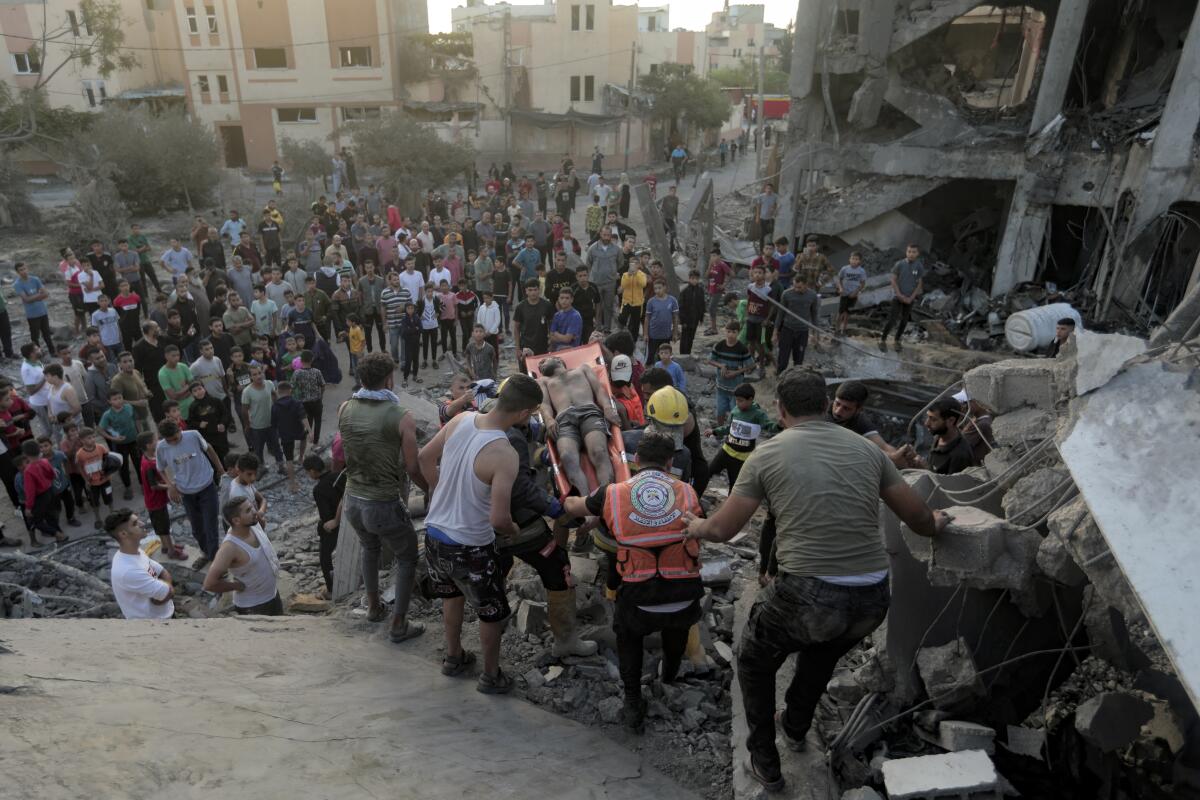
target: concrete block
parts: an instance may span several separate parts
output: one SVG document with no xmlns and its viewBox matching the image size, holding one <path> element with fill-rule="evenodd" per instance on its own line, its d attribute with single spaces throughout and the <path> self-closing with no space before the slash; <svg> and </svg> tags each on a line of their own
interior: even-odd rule
<svg viewBox="0 0 1200 800">
<path fill-rule="evenodd" d="M 861 787 L 856 789 L 848 790 L 841 795 L 841 800 L 883 800 L 880 794 L 870 787 Z"/>
<path fill-rule="evenodd" d="M 1047 736 L 1045 728 L 1030 728 L 1007 725 L 1007 747 L 1011 752 L 1040 760 L 1047 743 Z"/>
<path fill-rule="evenodd" d="M 1131 744 L 1140 737 L 1142 726 L 1154 717 L 1154 710 L 1150 702 L 1141 694 L 1123 691 L 1116 691 L 1099 694 L 1080 705 L 1075 711 L 1075 728 L 1084 739 L 1104 752 L 1111 752 Z"/>
<path fill-rule="evenodd" d="M 1148 345 L 1146 340 L 1127 335 L 1098 333 L 1081 329 L 1074 334 L 1075 365 L 1076 369 L 1074 387 L 1076 396 L 1081 396 L 1106 384 L 1119 373 L 1126 361 L 1145 352 Z"/>
<path fill-rule="evenodd" d="M 905 800 L 909 798 L 925 798 L 966 796 L 974 792 L 996 791 L 1000 778 L 989 756 L 984 751 L 964 751 L 939 755 L 889 760 L 882 767 L 885 785 L 890 800 Z"/>
<path fill-rule="evenodd" d="M 992 431 L 997 446 L 1012 446 L 1024 443 L 1032 443 L 1053 435 L 1056 429 L 1057 417 L 1048 410 L 1033 408 L 1021 408 L 998 416 L 993 420 Z"/>
<path fill-rule="evenodd" d="M 1016 462 L 1019 458 L 1010 447 L 997 447 L 984 456 L 984 466 L 990 478 L 996 478 L 1007 472 L 1010 466 Z"/>
<path fill-rule="evenodd" d="M 953 518 L 942 534 L 931 539 L 932 547 L 933 565 L 946 569 L 973 572 L 986 569 L 1005 551 L 1005 536 L 1008 530 L 1005 520 L 976 508 L 968 506 L 953 506 L 945 511 Z"/>
<path fill-rule="evenodd" d="M 936 708 L 947 710 L 968 707 L 979 697 L 985 696 L 985 689 L 976 667 L 972 653 L 965 639 L 961 637 L 955 641 L 936 647 L 925 647 L 919 650 L 917 656 L 918 671 L 928 695 Z"/>
<path fill-rule="evenodd" d="M 964 375 L 964 386 L 969 396 L 989 406 L 1001 415 L 1022 407 L 1052 409 L 1058 398 L 1058 391 L 1054 379 L 1054 364 L 1048 359 L 1015 359 L 978 366 Z"/>
<path fill-rule="evenodd" d="M 1069 551 L 1059 536 L 1052 533 L 1042 540 L 1039 546 L 1036 561 L 1039 569 L 1046 575 L 1059 583 L 1073 587 L 1081 586 L 1086 580 L 1086 576 L 1073 560 Z"/>
<path fill-rule="evenodd" d="M 1006 518 L 1018 525 L 1031 525 L 1049 512 L 1063 497 L 1069 490 L 1068 485 L 1064 486 L 1063 481 L 1070 476 L 1064 467 L 1044 467 L 1020 478 L 1005 494 L 1001 502 Z"/>
<path fill-rule="evenodd" d="M 944 720 L 938 725 L 939 742 L 942 747 L 952 752 L 956 752 L 968 750 L 981 750 L 989 754 L 993 754 L 995 750 L 994 741 L 996 733 L 992 728 L 972 722 L 959 720 Z"/>
<path fill-rule="evenodd" d="M 540 636 L 547 628 L 548 617 L 546 604 L 527 600 L 522 600 L 518 608 L 516 616 L 516 628 L 523 635 Z"/>
<path fill-rule="evenodd" d="M 571 555 L 570 558 L 572 574 L 577 585 L 585 586 L 594 583 L 599 570 L 599 562 L 585 556 L 575 555 Z"/>
</svg>

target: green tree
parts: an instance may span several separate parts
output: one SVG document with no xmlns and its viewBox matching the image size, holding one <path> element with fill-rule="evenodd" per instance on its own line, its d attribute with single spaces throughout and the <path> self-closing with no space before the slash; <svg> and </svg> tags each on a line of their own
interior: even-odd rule
<svg viewBox="0 0 1200 800">
<path fill-rule="evenodd" d="M 320 182 L 324 188 L 325 178 L 331 168 L 331 156 L 319 143 L 310 140 L 300 141 L 284 136 L 280 142 L 280 154 L 283 165 L 293 174 L 305 180 L 307 189 L 311 192 L 315 183 Z"/>
<path fill-rule="evenodd" d="M 671 141 L 676 141 L 693 131 L 698 132 L 718 127 L 729 119 L 731 111 L 730 101 L 718 84 L 695 74 L 690 66 L 677 64 L 663 63 L 656 72 L 639 78 L 639 87 L 654 97 L 651 113 L 653 118 L 663 124 Z"/>
<path fill-rule="evenodd" d="M 110 106 L 95 116 L 91 129 L 73 139 L 69 148 L 76 169 L 82 169 L 84 174 L 106 167 L 120 198 L 135 212 L 151 213 L 163 209 L 186 207 L 190 209 L 209 200 L 219 181 L 220 148 L 215 135 L 206 125 L 181 113 L 172 112 L 156 116 L 143 109 L 127 109 Z"/>
<path fill-rule="evenodd" d="M 426 189 L 440 187 L 471 169 L 476 157 L 475 150 L 466 145 L 444 141 L 431 127 L 422 124 L 400 111 L 385 112 L 378 118 L 353 122 L 347 125 L 351 136 L 360 174 L 365 167 L 382 173 L 384 183 L 391 195 L 403 199 L 406 206 L 411 207 L 413 198 Z"/>
<path fill-rule="evenodd" d="M 136 55 L 123 48 L 126 27 L 131 23 L 122 17 L 120 0 L 79 0 L 79 11 L 74 26 L 65 15 L 59 20 L 52 20 L 49 15 L 49 4 L 42 4 L 43 17 L 40 32 L 29 38 L 26 54 L 37 67 L 37 77 L 33 86 L 0 99 L 0 145 L 17 145 L 39 139 L 57 141 L 61 135 L 62 114 L 50 111 L 44 95 L 44 87 L 61 71 L 71 65 L 89 74 L 107 77 L 117 71 L 131 69 L 139 63 Z M 10 36 L 10 45 L 23 43 L 22 38 Z"/>
<path fill-rule="evenodd" d="M 756 59 L 746 58 L 733 66 L 710 70 L 708 78 L 722 88 L 741 87 L 757 92 L 758 82 Z M 779 68 L 775 59 L 768 59 L 764 76 L 764 91 L 768 94 L 779 94 L 788 92 L 789 75 Z"/>
</svg>

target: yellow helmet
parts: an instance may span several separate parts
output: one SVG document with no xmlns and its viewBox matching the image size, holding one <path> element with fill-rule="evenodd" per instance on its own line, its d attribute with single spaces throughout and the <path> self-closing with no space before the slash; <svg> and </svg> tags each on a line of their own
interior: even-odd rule
<svg viewBox="0 0 1200 800">
<path fill-rule="evenodd" d="M 685 424 L 688 416 L 688 403 L 685 395 L 673 387 L 668 386 L 655 391 L 650 397 L 647 403 L 646 409 L 648 417 L 664 425 L 673 426 L 681 426 Z"/>
</svg>

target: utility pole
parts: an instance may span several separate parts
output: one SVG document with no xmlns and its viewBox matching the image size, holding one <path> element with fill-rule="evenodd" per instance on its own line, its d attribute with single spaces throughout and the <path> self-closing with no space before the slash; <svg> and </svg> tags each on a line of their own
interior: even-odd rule
<svg viewBox="0 0 1200 800">
<path fill-rule="evenodd" d="M 638 42 L 634 40 L 631 51 L 626 117 L 626 126 L 624 152 L 624 171 L 628 171 L 629 165 L 630 143 L 634 101 L 634 92 L 636 85 L 636 64 L 638 53 Z"/>
<path fill-rule="evenodd" d="M 504 104 L 503 108 L 504 128 L 504 158 L 505 162 L 511 162 L 510 142 L 511 110 L 510 50 L 511 46 L 511 7 L 506 5 L 504 12 L 502 62 L 504 85 Z"/>
<path fill-rule="evenodd" d="M 760 44 L 758 58 L 758 85 L 757 122 L 755 135 L 756 169 L 755 176 L 756 180 L 762 177 L 762 155 L 765 112 L 764 89 L 765 57 L 765 44 Z"/>
</svg>

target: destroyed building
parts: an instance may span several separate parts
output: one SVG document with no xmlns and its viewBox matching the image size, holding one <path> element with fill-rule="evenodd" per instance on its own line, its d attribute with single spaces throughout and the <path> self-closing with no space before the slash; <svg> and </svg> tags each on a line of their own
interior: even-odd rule
<svg viewBox="0 0 1200 800">
<path fill-rule="evenodd" d="M 1200 277 L 1200 191 L 1194 142 L 1200 115 L 1200 18 L 1192 1 L 1068 0 L 993 7 L 963 0 L 799 0 L 791 71 L 791 108 L 780 185 L 783 202 L 775 233 L 785 235 L 819 234 L 831 257 L 852 247 L 895 248 L 917 241 L 958 272 L 966 288 L 981 288 L 997 299 L 1031 281 L 1055 286 L 1088 318 L 1143 334 L 1163 321 Z"/>
</svg>

